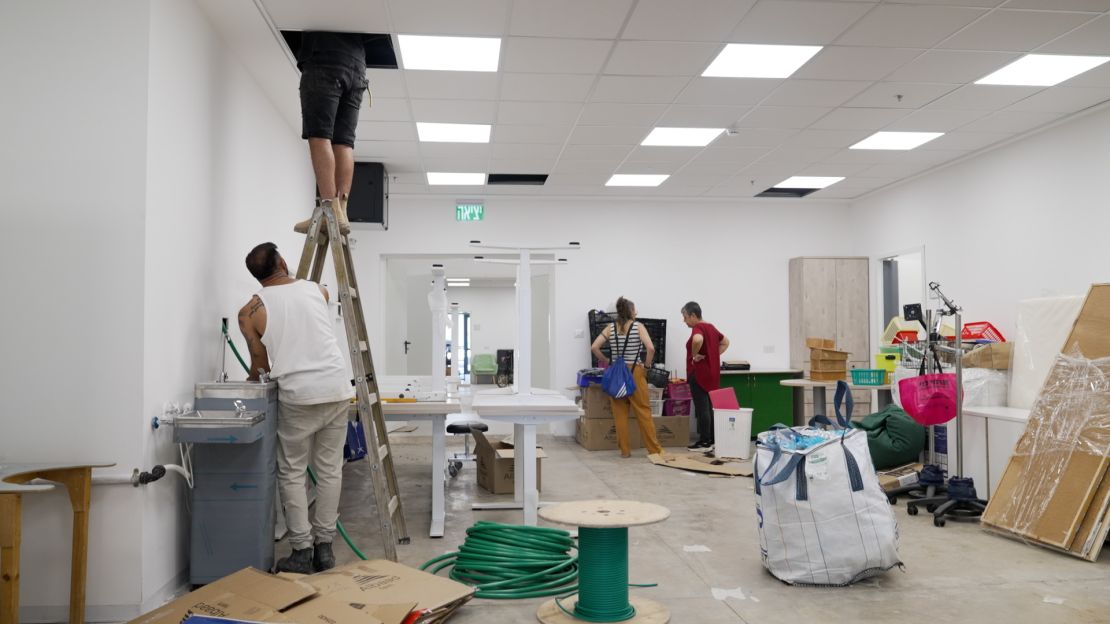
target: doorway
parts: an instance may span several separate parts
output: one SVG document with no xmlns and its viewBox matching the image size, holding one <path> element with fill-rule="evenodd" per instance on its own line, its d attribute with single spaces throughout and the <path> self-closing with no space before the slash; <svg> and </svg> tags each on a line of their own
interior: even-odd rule
<svg viewBox="0 0 1110 624">
<path fill-rule="evenodd" d="M 925 303 L 926 281 L 924 267 L 924 248 L 919 248 L 899 253 L 879 257 L 879 289 L 881 317 L 879 327 L 880 333 L 886 328 L 892 319 L 902 316 L 904 305 Z"/>
</svg>

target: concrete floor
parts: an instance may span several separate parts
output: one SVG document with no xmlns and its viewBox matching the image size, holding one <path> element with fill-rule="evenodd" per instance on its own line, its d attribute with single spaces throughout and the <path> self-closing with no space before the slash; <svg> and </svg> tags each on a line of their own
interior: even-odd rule
<svg viewBox="0 0 1110 624">
<path fill-rule="evenodd" d="M 669 606 L 675 624 L 839 622 L 906 622 L 913 621 L 1043 623 L 1110 622 L 1110 547 L 1095 564 L 985 533 L 979 526 L 950 522 L 946 528 L 935 528 L 928 516 L 908 517 L 903 503 L 895 507 L 901 533 L 900 553 L 906 567 L 849 588 L 823 589 L 789 587 L 770 576 L 760 564 L 751 478 L 714 478 L 651 465 L 638 450 L 631 459 L 620 459 L 617 452 L 587 452 L 569 438 L 540 437 L 548 456 L 543 467 L 543 499 L 551 501 L 621 497 L 666 505 L 673 513 L 665 523 L 630 530 L 630 565 L 633 582 L 656 582 L 658 587 L 632 590 Z M 478 519 L 519 524 L 520 512 L 472 512 L 472 501 L 506 500 L 477 488 L 472 464 L 448 484 L 446 537 L 434 540 L 427 537 L 430 504 L 429 437 L 392 436 L 412 545 L 398 547 L 401 562 L 416 567 L 428 559 L 453 549 L 463 541 L 465 529 Z M 357 543 L 369 557 L 381 556 L 380 544 L 365 461 L 347 466 L 340 516 Z M 540 600 L 500 601 L 472 600 L 450 620 L 454 624 L 533 623 Z M 346 547 L 337 543 L 336 553 L 341 562 L 355 559 Z M 705 545 L 711 552 L 684 552 L 684 546 Z M 729 597 L 716 599 L 714 590 L 728 590 Z M 288 546 L 280 545 L 279 556 L 288 553 Z"/>
</svg>

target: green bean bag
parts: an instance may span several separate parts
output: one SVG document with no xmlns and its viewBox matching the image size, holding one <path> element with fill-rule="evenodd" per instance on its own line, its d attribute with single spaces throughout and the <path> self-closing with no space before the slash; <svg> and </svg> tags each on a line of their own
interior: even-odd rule
<svg viewBox="0 0 1110 624">
<path fill-rule="evenodd" d="M 853 423 L 853 427 L 867 431 L 869 450 L 876 469 L 881 470 L 903 465 L 917 461 L 921 452 L 925 445 L 927 432 L 925 427 L 915 421 L 896 404 L 891 404 L 880 411 L 864 417 L 861 421 Z"/>
</svg>

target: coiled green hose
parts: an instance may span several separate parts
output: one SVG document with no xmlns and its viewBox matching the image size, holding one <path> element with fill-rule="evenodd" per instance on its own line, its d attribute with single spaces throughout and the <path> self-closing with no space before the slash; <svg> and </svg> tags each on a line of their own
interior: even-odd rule
<svg viewBox="0 0 1110 624">
<path fill-rule="evenodd" d="M 368 558 L 354 543 L 345 529 L 341 522 L 337 521 L 336 526 L 337 530 L 348 546 L 357 557 L 362 560 L 367 560 Z M 239 353 L 228 332 L 228 327 L 226 321 L 222 325 L 222 331 L 226 340 L 232 351 L 245 371 L 250 375 L 249 367 Z M 318 484 L 317 478 L 311 466 L 309 466 L 307 472 L 314 486 Z"/>
<path fill-rule="evenodd" d="M 489 599 L 517 599 L 563 595 L 576 592 L 579 569 L 577 556 L 571 552 L 576 547 L 568 531 L 550 528 L 510 525 L 488 522 L 478 522 L 467 530 L 467 538 L 458 551 L 439 556 L 422 565 L 421 570 L 429 570 L 434 574 L 445 568 L 452 567 L 449 578 L 476 587 L 475 597 Z"/>
</svg>

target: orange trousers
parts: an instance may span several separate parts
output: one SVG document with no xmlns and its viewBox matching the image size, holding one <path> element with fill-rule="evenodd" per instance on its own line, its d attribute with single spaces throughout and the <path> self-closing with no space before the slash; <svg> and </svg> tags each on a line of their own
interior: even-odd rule
<svg viewBox="0 0 1110 624">
<path fill-rule="evenodd" d="M 632 372 L 636 385 L 636 390 L 630 397 L 619 399 L 610 398 L 619 448 L 624 456 L 630 454 L 629 423 L 629 412 L 632 411 L 637 421 L 644 447 L 649 454 L 660 454 L 663 450 L 656 437 L 654 425 L 651 414 L 648 384 L 643 366 L 637 365 Z"/>
</svg>

